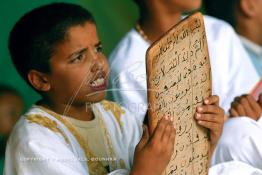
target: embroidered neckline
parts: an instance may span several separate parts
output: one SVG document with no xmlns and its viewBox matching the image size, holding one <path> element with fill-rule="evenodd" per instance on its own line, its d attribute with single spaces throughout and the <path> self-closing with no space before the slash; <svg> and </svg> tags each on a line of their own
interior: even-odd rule
<svg viewBox="0 0 262 175">
<path fill-rule="evenodd" d="M 121 116 L 126 113 L 125 112 L 119 105 L 116 104 L 116 103 L 104 100 L 104 101 L 101 102 L 101 104 L 104 108 L 107 111 L 111 111 L 116 120 L 119 125 L 119 126 L 122 130 Z"/>
<path fill-rule="evenodd" d="M 85 142 L 83 138 L 71 123 L 62 117 L 61 115 L 54 112 L 42 106 L 36 105 L 36 107 L 37 107 L 54 117 L 65 125 L 70 132 L 71 132 L 78 142 L 84 152 L 87 159 L 89 158 L 96 157 L 89 147 Z M 88 165 L 90 175 L 95 175 L 99 174 L 103 175 L 109 173 L 103 165 L 102 162 L 98 161 L 87 160 L 87 167 Z"/>
<path fill-rule="evenodd" d="M 42 116 L 38 114 L 28 114 L 30 115 L 26 115 L 26 120 L 30 121 L 29 122 L 38 124 L 43 126 L 49 129 L 54 132 L 58 133 L 62 135 L 66 143 L 69 144 L 69 140 L 68 139 L 58 126 L 56 121 L 50 119 L 50 118 L 43 116 Z"/>
</svg>

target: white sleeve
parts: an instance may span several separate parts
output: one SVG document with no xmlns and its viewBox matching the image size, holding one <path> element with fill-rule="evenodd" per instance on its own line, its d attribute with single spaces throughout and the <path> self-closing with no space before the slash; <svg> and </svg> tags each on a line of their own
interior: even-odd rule
<svg viewBox="0 0 262 175">
<path fill-rule="evenodd" d="M 122 173 L 129 173 L 132 167 L 133 163 L 133 159 L 136 146 L 140 140 L 142 135 L 142 125 L 139 120 L 126 109 L 113 102 L 105 101 L 102 105 L 99 102 L 96 106 L 98 110 L 100 110 L 103 121 L 106 126 L 108 132 L 108 136 L 110 136 L 112 145 L 117 161 L 116 166 L 112 169 L 116 169 L 115 171 L 111 172 L 111 174 L 116 172 L 116 174 L 121 172 Z M 110 108 L 109 108 L 105 105 L 110 105 Z"/>
<path fill-rule="evenodd" d="M 124 145 L 126 145 L 128 149 L 129 159 L 129 168 L 131 169 L 133 165 L 133 164 L 135 149 L 137 145 L 141 139 L 143 132 L 142 125 L 138 119 L 133 116 L 130 112 L 126 110 L 126 116 L 123 117 L 123 128 L 126 128 L 123 130 L 125 139 Z"/>
<path fill-rule="evenodd" d="M 149 45 L 140 35 L 135 29 L 131 29 L 126 35 L 119 43 L 110 55 L 109 60 L 111 70 L 110 75 L 110 89 L 112 100 L 123 106 L 127 109 L 138 119 L 143 122 L 145 115 L 147 111 L 147 88 L 146 65 L 145 61 L 146 51 L 148 49 Z"/>
<path fill-rule="evenodd" d="M 123 107 L 120 108 L 125 111 L 124 114 L 121 115 L 120 119 L 120 123 L 116 122 L 114 116 L 105 118 L 105 121 L 110 128 L 110 132 L 114 137 L 114 139 L 112 139 L 115 149 L 118 155 L 116 156 L 123 160 L 125 164 L 125 169 L 129 171 L 132 168 L 133 164 L 135 149 L 140 140 L 142 136 L 143 131 L 141 122 L 131 113 L 126 109 Z M 112 118 L 113 120 L 109 119 Z"/>
<path fill-rule="evenodd" d="M 214 165 L 225 162 L 232 161 L 240 161 L 250 165 L 256 168 L 262 169 L 262 126 L 261 121 L 258 122 L 254 120 L 247 117 L 240 117 L 236 118 L 229 119 L 224 126 L 222 135 L 214 152 L 212 158 L 211 164 Z"/>
<path fill-rule="evenodd" d="M 231 26 L 223 21 L 205 15 L 205 26 L 207 35 L 208 47 L 210 57 L 212 74 L 212 79 L 213 93 L 220 96 L 220 104 L 227 113 L 231 103 L 236 96 L 239 96 L 250 92 L 255 85 L 259 81 L 259 77 L 251 61 L 240 40 L 235 32 Z"/>
<path fill-rule="evenodd" d="M 248 164 L 238 161 L 229 161 L 231 162 L 227 162 L 221 163 L 211 167 L 208 174 L 211 175 L 262 175 L 262 170 L 257 168 L 255 168 L 251 166 Z"/>
<path fill-rule="evenodd" d="M 30 129 L 33 134 L 28 137 L 27 136 L 23 139 L 20 134 L 13 134 L 12 138 L 8 142 L 6 153 L 6 158 L 5 162 L 4 175 L 89 175 L 88 170 L 80 161 L 84 161 L 85 164 L 87 162 L 81 159 L 75 155 L 67 144 L 62 136 L 53 132 L 48 129 L 43 127 L 36 124 L 31 124 Z M 129 170 L 125 169 L 118 169 L 109 173 L 108 175 L 129 175 Z M 20 129 L 19 132 L 24 131 Z M 21 134 L 27 134 L 26 132 Z M 20 137 L 20 139 L 17 138 Z"/>
<path fill-rule="evenodd" d="M 36 126 L 31 128 L 31 132 L 35 132 L 34 133 L 32 138 L 25 136 L 26 139 L 18 139 L 17 137 L 11 138 L 7 146 L 6 155 L 5 171 L 4 175 L 62 175 L 88 175 L 87 171 L 66 144 L 66 143 L 61 140 L 58 135 L 47 129 Z M 15 140 L 21 140 L 18 142 Z"/>
<path fill-rule="evenodd" d="M 110 77 L 116 77 L 119 79 L 115 82 L 111 83 L 111 88 L 115 90 L 112 91 L 112 96 L 114 100 L 115 101 L 120 105 L 125 107 L 127 109 L 134 114 L 134 115 L 142 124 L 147 111 L 147 90 L 143 87 L 141 86 L 141 82 L 140 82 L 134 78 L 134 74 L 127 69 L 128 70 L 123 70 L 122 72 L 116 72 Z"/>
<path fill-rule="evenodd" d="M 230 67 L 230 69 L 229 67 L 230 73 L 226 76 L 229 76 L 229 87 L 227 97 L 223 102 L 223 107 L 224 105 L 227 112 L 230 107 L 230 105 L 234 98 L 241 95 L 250 93 L 250 92 L 259 80 L 259 77 L 250 59 L 239 38 L 233 30 L 228 29 L 229 35 L 231 36 L 230 45 L 229 49 L 231 49 L 230 55 L 230 59 L 228 63 Z"/>
</svg>

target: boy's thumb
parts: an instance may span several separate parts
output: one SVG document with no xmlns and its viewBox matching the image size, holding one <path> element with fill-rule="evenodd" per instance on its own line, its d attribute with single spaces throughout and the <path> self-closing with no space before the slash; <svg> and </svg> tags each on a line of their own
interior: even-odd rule
<svg viewBox="0 0 262 175">
<path fill-rule="evenodd" d="M 140 141 L 137 146 L 138 149 L 142 149 L 147 143 L 149 139 L 149 133 L 148 129 L 146 125 L 143 125 L 143 133 Z"/>
</svg>

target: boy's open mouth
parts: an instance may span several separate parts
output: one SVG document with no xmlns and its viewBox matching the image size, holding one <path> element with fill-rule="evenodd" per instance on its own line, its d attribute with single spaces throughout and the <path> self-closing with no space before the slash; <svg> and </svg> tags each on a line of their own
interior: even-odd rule
<svg viewBox="0 0 262 175">
<path fill-rule="evenodd" d="M 94 80 L 90 82 L 90 85 L 92 89 L 97 90 L 104 90 L 108 87 L 107 86 L 106 76 L 104 72 L 102 72 L 98 74 Z"/>
<path fill-rule="evenodd" d="M 99 86 L 103 84 L 104 84 L 105 80 L 104 77 L 100 77 L 102 78 L 99 78 L 91 82 L 91 86 L 95 86 L 93 87 L 98 86 Z"/>
</svg>

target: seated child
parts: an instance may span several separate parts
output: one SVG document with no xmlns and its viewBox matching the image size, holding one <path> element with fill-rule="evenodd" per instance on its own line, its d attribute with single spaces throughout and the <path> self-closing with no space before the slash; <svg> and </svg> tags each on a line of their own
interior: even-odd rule
<svg viewBox="0 0 262 175">
<path fill-rule="evenodd" d="M 262 172 L 262 121 L 261 117 L 262 113 L 262 94 L 260 94 L 259 99 L 255 100 L 251 95 L 243 95 L 239 97 L 235 98 L 231 105 L 230 114 L 232 118 L 228 119 L 225 123 L 222 135 L 215 151 L 212 160 L 212 165 L 220 164 L 220 163 L 232 161 L 239 161 L 244 163 Z"/>
<path fill-rule="evenodd" d="M 133 115 L 123 108 L 112 102 L 104 100 L 108 77 L 109 69 L 107 61 L 102 52 L 102 46 L 97 34 L 94 19 L 88 11 L 77 5 L 62 3 L 55 3 L 37 8 L 23 16 L 16 24 L 11 32 L 9 42 L 9 48 L 14 65 L 25 81 L 41 94 L 42 99 L 38 102 L 25 114 L 21 117 L 10 136 L 6 152 L 5 175 L 16 175 L 20 174 L 33 175 L 43 174 L 56 175 L 73 175 L 127 174 L 143 174 L 158 175 L 162 173 L 169 161 L 174 150 L 175 130 L 172 117 L 163 117 L 159 122 L 153 134 L 149 137 L 146 126 L 142 135 L 142 126 Z M 211 130 L 211 142 L 215 144 L 220 136 L 223 124 L 223 111 L 218 105 L 218 96 L 213 96 L 206 99 L 205 105 L 199 106 L 197 118 L 199 124 Z"/>
<path fill-rule="evenodd" d="M 7 138 L 16 122 L 19 118 L 22 112 L 23 108 L 23 102 L 22 98 L 18 92 L 14 89 L 8 86 L 4 85 L 0 85 L 0 136 L 5 137 Z"/>
<path fill-rule="evenodd" d="M 6 143 L 9 135 L 13 127 L 20 116 L 22 112 L 23 108 L 23 102 L 22 98 L 18 92 L 14 89 L 8 86 L 0 84 L 0 89 L 0 174 L 4 173 L 3 172 L 3 164 L 4 160 Z"/>
</svg>

